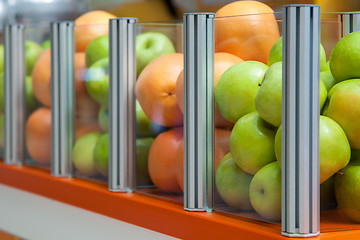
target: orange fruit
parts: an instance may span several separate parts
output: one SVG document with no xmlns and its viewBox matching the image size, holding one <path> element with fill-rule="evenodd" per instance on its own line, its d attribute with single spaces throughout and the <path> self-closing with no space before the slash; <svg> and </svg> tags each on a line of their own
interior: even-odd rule
<svg viewBox="0 0 360 240">
<path fill-rule="evenodd" d="M 85 53 L 75 53 L 74 61 L 75 75 L 75 83 L 76 105 L 76 115 L 80 115 L 86 117 L 97 116 L 100 106 L 97 102 L 92 99 L 88 94 L 85 85 L 85 73 L 86 69 L 85 60 Z M 46 106 L 51 106 L 51 53 L 50 49 L 45 51 L 38 59 L 34 67 L 32 75 L 32 79 L 33 91 L 34 95 L 39 102 Z"/>
<path fill-rule="evenodd" d="M 161 190 L 165 192 L 174 193 L 180 193 L 181 189 L 177 181 L 175 170 L 176 172 L 175 162 L 176 152 L 181 141 L 183 137 L 183 128 L 175 128 L 162 133 L 156 137 L 150 148 L 148 159 L 148 169 L 150 177 L 155 186 Z"/>
<path fill-rule="evenodd" d="M 214 139 L 215 137 L 214 143 L 215 141 L 214 147 L 215 145 L 214 154 L 214 164 L 215 172 L 220 162 L 223 158 L 224 156 L 230 152 L 229 141 L 231 133 L 231 131 L 225 129 L 215 128 Z M 180 143 L 176 153 L 175 163 L 176 171 L 176 179 L 182 190 L 184 189 L 184 169 L 183 165 L 184 165 L 183 161 L 184 157 L 184 143 L 183 139 Z"/>
<path fill-rule="evenodd" d="M 176 102 L 175 85 L 178 77 L 183 68 L 183 54 L 179 53 L 174 53 L 162 56 L 150 62 L 143 70 L 137 79 L 135 93 L 136 91 L 136 97 L 143 110 L 147 117 L 157 124 L 169 127 L 182 125 L 183 121 L 183 116 L 181 111 Z"/>
<path fill-rule="evenodd" d="M 252 60 L 267 63 L 268 56 L 272 46 L 280 36 L 279 32 L 279 28 L 274 15 L 274 11 L 270 7 L 263 3 L 256 1 L 238 1 L 226 5 L 218 10 L 216 13 L 215 28 L 215 52 L 226 52 L 231 53 L 245 60 Z"/>
<path fill-rule="evenodd" d="M 75 26 L 74 30 L 75 38 L 75 45 L 76 51 L 80 52 L 84 52 L 91 41 L 96 38 L 100 36 L 108 34 L 109 25 L 109 19 L 115 18 L 116 16 L 107 12 L 100 10 L 94 10 L 96 11 L 91 11 L 84 14 L 78 17 L 75 21 Z"/>
<path fill-rule="evenodd" d="M 42 164 L 50 164 L 51 160 L 51 112 L 50 108 L 39 108 L 30 115 L 27 121 L 26 126 L 26 144 L 28 152 L 31 158 L 35 161 Z"/>
<path fill-rule="evenodd" d="M 82 137 L 82 136 L 92 132 L 100 132 L 102 131 L 99 123 L 97 118 L 87 118 L 89 117 L 81 118 L 77 117 L 76 119 L 76 123 L 75 138 L 77 140 Z"/>
<path fill-rule="evenodd" d="M 46 50 L 42 53 L 42 54 L 37 60 L 34 66 L 32 74 L 32 81 L 33 91 L 34 95 L 39 102 L 46 106 L 50 106 L 51 104 L 51 69 L 51 50 L 50 49 Z"/>
<path fill-rule="evenodd" d="M 219 80 L 222 74 L 229 68 L 234 65 L 243 61 L 242 59 L 232 54 L 228 53 L 215 53 L 214 56 L 214 91 Z M 179 75 L 176 84 L 175 90 L 176 100 L 179 107 L 183 113 L 184 107 L 184 99 L 183 86 L 184 82 L 183 77 L 183 70 Z M 234 124 L 226 120 L 220 113 L 215 103 L 214 104 L 214 113 L 215 127 L 223 128 L 227 128 L 233 126 Z"/>
</svg>

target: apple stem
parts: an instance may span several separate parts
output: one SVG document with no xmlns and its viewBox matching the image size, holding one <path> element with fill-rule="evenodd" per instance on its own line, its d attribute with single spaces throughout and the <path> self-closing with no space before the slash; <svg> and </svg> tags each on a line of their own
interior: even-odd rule
<svg viewBox="0 0 360 240">
<path fill-rule="evenodd" d="M 258 86 L 262 86 L 262 83 L 258 83 Z"/>
<path fill-rule="evenodd" d="M 336 173 L 343 176 L 346 175 L 342 172 L 338 172 Z"/>
</svg>

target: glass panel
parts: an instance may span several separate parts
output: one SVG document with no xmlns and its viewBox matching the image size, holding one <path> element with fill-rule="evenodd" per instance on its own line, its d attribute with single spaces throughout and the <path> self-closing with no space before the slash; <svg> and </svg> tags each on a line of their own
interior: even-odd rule
<svg viewBox="0 0 360 240">
<path fill-rule="evenodd" d="M 76 115 L 75 136 L 76 140 L 73 149 L 72 161 L 73 165 L 73 175 L 76 177 L 86 178 L 107 183 L 108 172 L 109 130 L 108 108 L 109 62 L 109 49 L 108 24 L 75 26 L 75 46 L 76 50 L 75 55 L 75 107 Z"/>
<path fill-rule="evenodd" d="M 26 155 L 26 159 L 24 164 L 43 168 L 50 169 L 51 159 L 51 90 L 50 86 L 51 74 L 51 62 L 50 39 L 50 28 L 29 27 L 25 27 L 25 47 L 26 69 L 26 125 L 25 129 Z"/>
<path fill-rule="evenodd" d="M 322 111 L 322 116 L 320 119 L 320 181 L 322 182 L 320 186 L 321 212 L 321 231 L 332 231 L 358 229 L 360 228 L 360 206 L 359 202 L 360 198 L 359 192 L 360 180 L 359 176 L 360 172 L 360 168 L 358 163 L 359 157 L 360 142 L 358 137 L 360 132 L 360 80 L 359 64 L 360 54 L 360 32 L 356 32 L 341 39 L 340 23 L 338 15 L 329 13 L 322 16 L 321 33 L 322 41 L 326 54 L 328 66 L 320 73 L 320 77 L 325 86 L 328 91 L 327 100 Z"/>
<path fill-rule="evenodd" d="M 178 93 L 175 86 L 178 78 L 183 69 L 182 38 L 182 24 L 173 22 L 169 23 L 160 22 L 158 23 L 137 23 L 136 50 L 137 78 L 136 87 L 136 134 L 137 138 L 136 143 L 136 179 L 137 191 L 181 202 L 183 201 L 183 175 L 177 165 L 182 162 L 182 159 L 177 151 L 183 140 L 183 130 L 182 97 L 182 93 Z"/>
<path fill-rule="evenodd" d="M 1 38 L 0 41 L 0 161 L 3 161 L 4 155 L 4 50 L 3 37 L 3 33 L 0 33 Z"/>
<path fill-rule="evenodd" d="M 275 156 L 274 145 L 276 131 L 281 122 L 281 42 L 281 36 L 282 23 L 275 14 L 260 14 L 215 18 L 215 44 L 214 67 L 215 103 L 214 116 L 215 120 L 214 161 L 214 210 L 234 217 L 242 217 L 280 224 L 281 210 L 281 171 Z M 268 99 L 263 102 L 259 101 L 260 90 L 265 76 L 273 63 L 273 72 L 273 86 L 262 96 Z M 262 119 L 259 115 L 260 110 L 264 110 L 264 116 L 269 109 L 274 117 L 270 117 L 271 124 Z M 268 107 L 269 101 L 273 101 L 272 106 Z M 256 180 L 255 174 L 259 175 Z"/>
</svg>

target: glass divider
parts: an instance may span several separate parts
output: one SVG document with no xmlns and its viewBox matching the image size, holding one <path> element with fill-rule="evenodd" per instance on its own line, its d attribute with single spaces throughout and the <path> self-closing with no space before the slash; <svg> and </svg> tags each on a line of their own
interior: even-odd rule
<svg viewBox="0 0 360 240">
<path fill-rule="evenodd" d="M 25 51 L 24 30 L 24 26 L 19 24 L 10 24 L 5 27 L 4 38 L 5 57 L 4 62 L 4 72 L 5 76 L 4 87 L 4 113 L 5 117 L 4 124 L 4 132 L 5 130 L 4 139 L 4 146 L 5 144 L 4 154 L 5 164 L 21 164 L 25 158 L 25 133 L 24 129 L 25 123 L 25 117 L 26 109 L 24 95 L 25 97 Z"/>
<path fill-rule="evenodd" d="M 136 164 L 135 161 L 136 148 L 135 109 L 135 93 L 136 73 L 135 50 L 135 25 L 138 18 L 116 18 L 110 20 L 109 29 L 110 27 L 109 44 L 110 49 L 109 54 L 109 77 L 110 81 L 109 92 L 109 168 L 109 190 L 115 192 L 131 192 L 135 186 L 135 180 L 134 173 Z"/>
<path fill-rule="evenodd" d="M 319 141 L 319 87 L 320 57 L 319 53 L 320 39 L 320 7 L 316 5 L 300 5 L 283 5 L 283 43 L 282 114 L 282 207 L 282 234 L 291 237 L 303 237 L 318 236 L 320 229 L 320 205 Z"/>
<path fill-rule="evenodd" d="M 211 13 L 190 13 L 184 15 L 184 209 L 190 211 L 211 211 L 212 207 L 213 174 L 214 128 L 214 119 L 213 115 L 214 101 L 214 79 L 213 75 L 214 49 L 214 22 L 215 14 Z"/>
<path fill-rule="evenodd" d="M 51 135 L 52 141 L 51 164 L 51 170 L 52 176 L 59 177 L 66 177 L 71 175 L 72 164 L 72 149 L 75 139 L 75 88 L 74 51 L 75 47 L 74 36 L 74 23 L 69 21 L 60 21 L 51 24 L 51 66 L 52 70 L 51 75 L 51 95 L 52 109 L 51 113 L 52 123 Z"/>
</svg>

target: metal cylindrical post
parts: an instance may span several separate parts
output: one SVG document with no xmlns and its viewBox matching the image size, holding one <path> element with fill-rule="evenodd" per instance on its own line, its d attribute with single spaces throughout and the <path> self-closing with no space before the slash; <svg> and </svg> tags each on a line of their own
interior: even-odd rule
<svg viewBox="0 0 360 240">
<path fill-rule="evenodd" d="M 74 23 L 69 21 L 60 21 L 51 24 L 51 100 L 52 104 L 51 108 L 52 118 L 52 131 L 51 135 L 52 147 L 51 172 L 53 176 L 60 177 L 65 177 L 71 175 L 71 168 L 72 150 L 75 139 L 75 98 L 74 55 L 75 51 L 74 34 Z"/>
<path fill-rule="evenodd" d="M 320 7 L 316 5 L 285 5 L 283 9 L 283 53 L 282 132 L 282 234 L 291 237 L 304 237 L 315 236 L 319 234 L 320 213 L 319 178 L 319 114 L 320 49 Z"/>
<path fill-rule="evenodd" d="M 342 13 L 340 14 L 341 28 L 341 37 L 343 37 L 348 34 L 360 30 L 360 12 L 349 12 L 347 13 Z"/>
<path fill-rule="evenodd" d="M 109 29 L 110 27 L 109 44 L 110 48 L 109 61 L 109 136 L 109 190 L 115 192 L 131 192 L 135 186 L 134 170 L 136 149 L 135 112 L 135 88 L 136 78 L 135 43 L 135 27 L 137 20 L 136 18 L 118 18 L 110 20 Z"/>
<path fill-rule="evenodd" d="M 5 27 L 4 36 L 4 50 L 5 48 L 4 61 L 4 160 L 5 164 L 21 164 L 25 158 L 25 119 L 26 110 L 25 97 L 25 80 L 26 72 L 25 53 L 24 30 L 24 25 L 12 24 Z"/>
<path fill-rule="evenodd" d="M 215 14 L 211 13 L 191 13 L 184 15 L 184 209 L 190 211 L 211 211 L 212 208 L 213 180 L 214 115 L 213 117 L 214 105 L 214 37 L 214 22 Z"/>
</svg>

